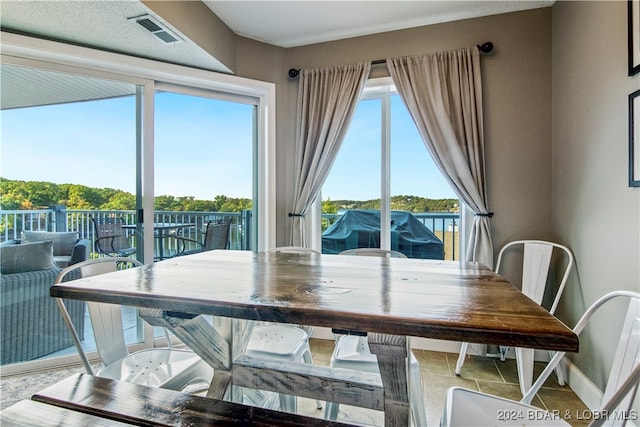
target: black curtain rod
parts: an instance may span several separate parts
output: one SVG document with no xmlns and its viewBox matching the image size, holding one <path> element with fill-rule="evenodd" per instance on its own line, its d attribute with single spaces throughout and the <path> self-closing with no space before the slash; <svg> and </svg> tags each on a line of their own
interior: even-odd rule
<svg viewBox="0 0 640 427">
<path fill-rule="evenodd" d="M 478 45 L 477 46 L 481 53 L 490 53 L 494 47 L 492 42 L 486 42 Z M 298 77 L 300 70 L 298 69 L 291 68 L 288 72 L 289 77 L 293 79 Z M 386 64 L 385 58 L 380 60 L 375 60 L 371 61 L 372 66 L 373 65 Z"/>
</svg>

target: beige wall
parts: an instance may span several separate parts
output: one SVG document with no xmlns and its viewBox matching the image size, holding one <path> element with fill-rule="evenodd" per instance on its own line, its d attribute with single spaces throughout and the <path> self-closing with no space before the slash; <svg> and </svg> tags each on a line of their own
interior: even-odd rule
<svg viewBox="0 0 640 427">
<path fill-rule="evenodd" d="M 577 263 L 577 274 L 573 274 L 558 314 L 570 324 L 574 324 L 580 313 L 598 297 L 612 290 L 621 289 L 640 291 L 640 188 L 629 188 L 627 184 L 628 117 L 627 100 L 630 93 L 640 88 L 640 75 L 627 77 L 627 54 L 626 1 L 588 2 L 563 2 L 553 5 L 553 103 L 553 146 L 552 205 L 554 234 L 573 249 Z M 572 358 L 580 369 L 598 386 L 602 388 L 611 362 L 617 331 L 613 326 L 621 321 L 622 311 L 613 309 L 594 319 L 593 327 L 581 342 L 581 353 Z"/>
<path fill-rule="evenodd" d="M 482 57 L 483 66 L 488 192 L 490 209 L 496 214 L 493 220 L 494 243 L 498 246 L 511 239 L 523 237 L 548 238 L 551 232 L 551 119 L 550 115 L 551 91 L 551 8 L 528 11 L 423 27 L 282 50 L 281 65 L 259 54 L 260 45 L 269 50 L 269 55 L 281 56 L 272 47 L 245 41 L 238 42 L 237 75 L 259 78 L 277 83 L 277 152 L 278 160 L 277 177 L 278 195 L 277 218 L 277 244 L 288 244 L 288 213 L 292 202 L 294 159 L 295 108 L 298 82 L 287 78 L 288 68 L 317 67 L 440 51 L 472 45 L 489 40 L 495 44 L 494 53 Z"/>
<path fill-rule="evenodd" d="M 172 25 L 231 71 L 235 70 L 236 35 L 203 3 L 199 1 L 175 1 L 141 0 L 146 6 L 165 19 Z"/>
</svg>

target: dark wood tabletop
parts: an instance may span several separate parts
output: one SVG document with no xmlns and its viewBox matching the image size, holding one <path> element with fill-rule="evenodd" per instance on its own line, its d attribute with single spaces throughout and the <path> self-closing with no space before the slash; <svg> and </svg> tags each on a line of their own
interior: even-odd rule
<svg viewBox="0 0 640 427">
<path fill-rule="evenodd" d="M 573 352 L 578 352 L 578 338 L 567 326 L 525 296 L 505 279 L 481 264 L 463 262 L 393 258 L 359 257 L 217 250 L 167 260 L 142 267 L 83 279 L 51 287 L 51 296 L 58 297 L 154 308 L 186 313 L 207 314 L 246 319 L 321 326 L 387 334 L 504 345 Z"/>
</svg>

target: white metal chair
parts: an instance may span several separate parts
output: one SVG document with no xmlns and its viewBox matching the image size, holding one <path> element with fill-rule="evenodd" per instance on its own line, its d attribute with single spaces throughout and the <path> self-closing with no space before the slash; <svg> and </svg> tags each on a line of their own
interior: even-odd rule
<svg viewBox="0 0 640 427">
<path fill-rule="evenodd" d="M 355 249 L 350 249 L 343 251 L 338 254 L 342 255 L 346 255 L 369 256 L 382 257 L 403 258 L 407 258 L 407 256 L 400 252 L 391 250 L 387 250 L 378 248 L 357 248 Z"/>
<path fill-rule="evenodd" d="M 288 363 L 294 362 L 313 364 L 309 343 L 310 331 L 302 327 L 292 325 L 264 322 L 254 326 L 245 351 L 245 355 Z M 207 349 L 202 347 L 197 337 L 214 327 L 201 316 L 196 316 L 188 321 L 175 319 L 169 312 L 158 310 L 144 309 L 141 315 L 150 324 L 169 328 L 184 342 L 204 359 L 208 360 L 209 355 Z M 280 410 L 293 413 L 297 412 L 296 396 L 281 394 L 275 403 L 271 397 L 272 393 L 264 392 L 259 390 L 247 389 L 243 391 L 243 400 L 248 404 L 275 409 L 278 405 Z M 269 252 L 280 252 L 309 254 L 319 252 L 306 248 L 289 246 L 285 247 L 274 248 Z M 216 317 L 213 321 L 219 331 L 228 330 L 229 326 L 224 324 L 230 319 Z M 322 401 L 316 401 L 318 410 L 322 408 Z M 181 328 L 174 328 L 175 323 L 181 323 Z M 230 335 L 224 338 L 230 340 Z"/>
<path fill-rule="evenodd" d="M 285 361 L 303 361 L 309 364 L 313 364 L 309 341 L 312 331 L 312 326 L 300 325 L 296 326 L 284 324 L 269 323 L 255 326 L 247 348 L 246 355 L 261 357 Z M 320 254 L 320 252 L 310 248 L 295 246 L 283 246 L 274 248 L 268 251 L 274 253 L 287 253 L 307 255 Z M 281 409 L 296 413 L 296 402 L 294 396 L 281 395 Z M 322 402 L 317 399 L 316 404 L 318 409 L 322 409 Z"/>
<path fill-rule="evenodd" d="M 574 263 L 573 253 L 565 246 L 556 243 L 538 240 L 520 240 L 511 242 L 502 247 L 499 253 L 495 271 L 501 273 L 501 264 L 503 256 L 507 251 L 512 251 L 521 247 L 523 251 L 522 260 L 522 292 L 536 303 L 541 304 L 544 296 L 553 253 L 554 249 L 565 254 L 566 263 L 551 306 L 549 311 L 552 315 L 556 310 Z M 533 378 L 534 354 L 535 349 L 515 348 L 516 359 L 520 388 L 524 395 L 531 386 Z M 465 360 L 468 344 L 464 342 L 461 347 L 455 370 L 456 375 L 460 375 Z M 558 382 L 562 387 L 564 384 L 564 375 L 559 367 L 556 371 Z M 508 347 L 500 346 L 500 360 L 505 360 Z"/>
<path fill-rule="evenodd" d="M 148 386 L 165 388 L 179 391 L 192 384 L 203 382 L 210 383 L 213 376 L 213 369 L 192 351 L 170 348 L 152 348 L 129 353 L 125 341 L 121 309 L 119 305 L 89 302 L 87 304 L 98 353 L 105 366 L 94 374 L 62 299 L 55 299 L 73 338 L 86 369 L 89 374 Z M 68 267 L 61 271 L 56 280 L 57 284 L 61 283 L 70 272 L 80 269 L 81 277 L 86 277 L 113 272 L 124 265 L 141 266 L 141 262 L 125 257 L 109 257 L 89 260 Z"/>
<path fill-rule="evenodd" d="M 624 426 L 627 418 L 631 415 L 631 411 L 640 381 L 640 293 L 625 291 L 615 291 L 605 295 L 592 304 L 578 322 L 573 330 L 577 335 L 582 332 L 592 315 L 608 302 L 617 298 L 629 298 L 629 304 L 626 318 L 624 322 L 600 408 L 596 413 L 604 415 L 594 419 L 590 426 L 609 425 Z M 480 425 L 504 426 L 509 425 L 552 426 L 570 426 L 564 420 L 551 418 L 555 415 L 529 404 L 547 378 L 566 354 L 558 351 L 520 402 L 510 400 L 458 387 L 450 388 L 447 392 L 441 425 L 445 427 Z M 508 416 L 500 418 L 499 413 L 519 417 L 514 419 Z"/>
<path fill-rule="evenodd" d="M 371 353 L 366 336 L 350 335 L 342 335 L 337 338 L 335 347 L 330 360 L 330 367 L 375 373 L 379 373 L 377 357 Z M 409 356 L 409 393 L 412 417 L 415 426 L 427 426 L 427 420 L 423 397 L 422 383 L 419 363 L 412 351 Z M 404 254 L 394 251 L 385 250 L 377 248 L 361 248 L 343 251 L 339 255 L 390 257 L 396 257 L 407 258 Z M 339 409 L 339 402 L 327 402 L 325 410 L 325 419 L 336 420 Z"/>
</svg>

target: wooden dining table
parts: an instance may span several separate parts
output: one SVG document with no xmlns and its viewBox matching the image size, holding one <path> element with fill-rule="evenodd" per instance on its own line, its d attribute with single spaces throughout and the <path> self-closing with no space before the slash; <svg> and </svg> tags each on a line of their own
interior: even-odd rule
<svg viewBox="0 0 640 427">
<path fill-rule="evenodd" d="M 385 425 L 409 425 L 409 409 L 407 365 L 411 337 L 419 337 L 571 352 L 578 352 L 578 337 L 563 323 L 523 294 L 503 277 L 479 263 L 433 260 L 216 250 L 172 259 L 145 266 L 77 280 L 53 286 L 50 291 L 52 297 L 84 300 L 165 310 L 173 316 L 189 319 L 201 314 L 236 319 L 231 333 L 222 331 L 203 347 L 210 348 L 215 372 L 209 395 L 216 398 L 235 398 L 229 392 L 231 384 L 382 410 L 385 414 Z M 349 333 L 366 334 L 371 352 L 377 355 L 381 385 L 366 375 L 350 375 L 322 366 L 295 364 L 285 365 L 256 360 L 243 354 L 252 321 L 262 321 L 330 327 Z"/>
</svg>

